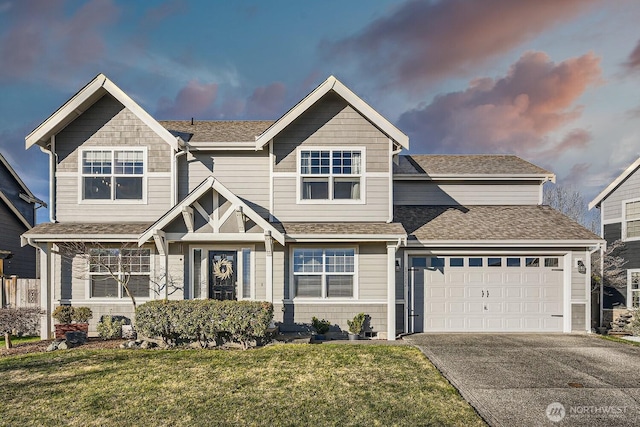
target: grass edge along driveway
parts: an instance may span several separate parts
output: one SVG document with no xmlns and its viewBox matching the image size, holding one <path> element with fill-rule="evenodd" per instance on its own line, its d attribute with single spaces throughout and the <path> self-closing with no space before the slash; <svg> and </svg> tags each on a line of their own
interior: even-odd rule
<svg viewBox="0 0 640 427">
<path fill-rule="evenodd" d="M 467 426 L 484 425 L 483 421 L 418 349 L 406 346 L 322 345 L 275 345 L 249 351 L 147 350 L 71 350 L 0 358 L 3 398 L 0 408 L 0 424 L 5 425 L 165 425 L 180 426 L 203 425 L 362 425 L 372 426 L 461 425 Z"/>
</svg>

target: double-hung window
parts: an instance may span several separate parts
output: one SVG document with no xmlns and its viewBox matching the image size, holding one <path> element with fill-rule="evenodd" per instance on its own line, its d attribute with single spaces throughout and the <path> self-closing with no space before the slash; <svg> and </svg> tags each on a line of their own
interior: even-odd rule
<svg viewBox="0 0 640 427">
<path fill-rule="evenodd" d="M 636 309 L 640 308 L 640 270 L 628 270 L 628 296 L 627 307 Z"/>
<path fill-rule="evenodd" d="M 82 200 L 143 200 L 143 185 L 145 169 L 145 154 L 143 150 L 96 149 L 82 151 L 81 169 L 82 173 Z"/>
<path fill-rule="evenodd" d="M 355 249 L 300 249 L 293 250 L 293 296 L 300 298 L 354 298 L 355 273 L 356 269 L 355 262 Z"/>
<path fill-rule="evenodd" d="M 150 249 L 145 249 L 94 248 L 89 250 L 89 265 L 90 293 L 92 298 L 129 298 L 124 288 L 125 284 L 134 297 L 148 298 L 150 294 Z"/>
<path fill-rule="evenodd" d="M 625 215 L 625 238 L 640 238 L 640 201 L 633 201 L 631 202 L 626 202 L 624 211 Z"/>
<path fill-rule="evenodd" d="M 362 150 L 348 150 L 328 149 L 326 150 L 300 150 L 300 158 L 301 200 L 361 200 L 361 193 L 363 166 Z"/>
</svg>

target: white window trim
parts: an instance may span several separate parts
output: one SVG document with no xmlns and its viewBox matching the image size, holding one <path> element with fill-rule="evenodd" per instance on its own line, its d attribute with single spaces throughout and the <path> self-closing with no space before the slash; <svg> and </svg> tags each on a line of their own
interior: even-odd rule
<svg viewBox="0 0 640 427">
<path fill-rule="evenodd" d="M 299 302 L 302 301 L 309 303 L 311 302 L 324 303 L 355 301 L 359 300 L 359 246 L 329 245 L 309 245 L 297 246 L 292 245 L 289 249 L 289 297 L 287 301 Z M 353 275 L 353 297 L 326 297 L 326 282 L 323 278 L 321 293 L 322 297 L 298 297 L 293 295 L 294 291 L 294 251 L 295 249 L 323 250 L 323 258 L 324 253 L 327 249 L 354 250 L 354 273 L 329 273 L 339 275 Z M 327 276 L 326 272 L 323 271 L 322 276 Z M 324 271 L 324 262 L 323 269 Z"/>
<path fill-rule="evenodd" d="M 296 149 L 296 204 L 328 205 L 337 205 L 339 204 L 352 205 L 366 204 L 366 178 L 367 174 L 366 161 L 366 147 L 362 146 L 298 146 Z M 361 172 L 359 175 L 346 175 L 342 176 L 331 173 L 328 175 L 329 179 L 329 199 L 302 199 L 302 190 L 301 155 L 301 151 L 329 151 L 331 160 L 333 151 L 359 151 L 361 154 Z M 341 178 L 356 177 L 360 177 L 360 199 L 356 200 L 348 199 L 333 199 L 333 181 L 336 177 Z M 318 175 L 319 179 L 327 175 Z"/>
<path fill-rule="evenodd" d="M 85 300 L 90 301 L 93 303 L 98 302 L 106 302 L 106 303 L 130 301 L 130 297 L 122 290 L 122 286 L 118 285 L 118 297 L 93 297 L 91 291 L 91 276 L 95 274 L 90 273 L 90 265 L 87 265 L 87 278 L 85 281 Z M 149 294 L 147 297 L 135 296 L 136 302 L 146 302 L 154 299 L 154 292 L 152 288 L 154 285 L 153 280 L 156 279 L 155 258 L 155 254 L 152 248 L 144 246 L 136 249 L 146 249 L 150 251 L 150 262 L 149 281 L 150 279 L 149 288 Z M 97 273 L 94 275 L 104 275 L 109 273 Z M 136 274 L 133 275 L 146 275 L 146 273 Z M 110 249 L 120 249 L 117 246 Z M 109 249 L 109 247 L 105 247 L 105 249 Z"/>
<path fill-rule="evenodd" d="M 622 241 L 636 241 L 640 240 L 640 236 L 636 237 L 627 238 L 627 228 L 626 207 L 627 203 L 640 202 L 640 198 L 636 198 L 632 199 L 622 200 L 622 207 L 621 230 L 621 237 Z M 640 217 L 637 219 L 640 220 Z"/>
<path fill-rule="evenodd" d="M 219 245 L 215 246 L 209 245 L 195 245 L 189 246 L 189 258 L 188 262 L 189 274 L 189 291 L 190 299 L 194 299 L 194 273 L 193 269 L 194 253 L 195 250 L 201 250 L 201 273 L 205 282 L 201 282 L 201 295 L 199 299 L 205 300 L 209 298 L 209 273 L 208 269 L 209 251 L 236 251 L 237 265 L 237 269 L 236 276 L 237 280 L 236 287 L 236 294 L 237 300 L 256 300 L 256 254 L 255 245 L 248 245 L 235 246 L 227 245 Z M 243 266 L 242 253 L 243 248 L 251 250 L 250 257 L 251 268 L 250 277 L 250 296 L 244 296 L 241 282 L 244 265 Z"/>
<path fill-rule="evenodd" d="M 148 147 L 142 146 L 133 148 L 126 146 L 104 146 L 96 146 L 94 147 L 85 147 L 79 150 L 78 155 L 78 204 L 92 205 L 119 204 L 132 204 L 139 205 L 148 203 L 147 199 L 148 179 L 149 175 L 148 168 Z M 111 151 L 113 160 L 115 151 L 142 151 L 143 155 L 142 195 L 142 199 L 138 200 L 104 199 L 105 200 L 84 199 L 84 181 L 83 164 L 84 152 L 89 151 Z M 116 176 L 113 172 L 109 176 Z M 140 175 L 132 175 L 136 177 Z"/>
<path fill-rule="evenodd" d="M 640 307 L 633 307 L 632 304 L 632 294 L 633 292 L 631 284 L 631 279 L 632 273 L 640 273 L 640 269 L 628 269 L 627 272 L 627 286 L 626 305 L 627 309 L 632 310 L 636 310 L 640 308 Z M 640 289 L 635 291 L 636 292 L 640 293 Z"/>
</svg>

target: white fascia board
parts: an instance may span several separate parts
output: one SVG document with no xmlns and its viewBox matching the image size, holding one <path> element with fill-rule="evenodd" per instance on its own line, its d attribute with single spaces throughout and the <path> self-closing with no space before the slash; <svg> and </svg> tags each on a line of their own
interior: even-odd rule
<svg viewBox="0 0 640 427">
<path fill-rule="evenodd" d="M 30 234 L 26 233 L 22 235 L 26 238 L 35 242 L 68 242 L 72 241 L 77 242 L 137 242 L 139 235 L 125 234 L 101 235 L 73 234 L 67 234 L 63 235 L 57 234 Z"/>
<path fill-rule="evenodd" d="M 215 241 L 216 242 L 264 242 L 265 238 L 264 233 L 199 233 L 196 232 L 192 233 L 166 233 L 166 239 L 173 242 L 176 241 L 205 242 Z"/>
<path fill-rule="evenodd" d="M 362 241 L 379 242 L 396 242 L 400 239 L 405 239 L 407 235 L 372 235 L 350 234 L 293 234 L 291 235 L 287 234 L 286 237 L 287 242 L 294 243 L 326 242 Z"/>
<path fill-rule="evenodd" d="M 437 181 L 441 180 L 454 181 L 481 180 L 510 181 L 543 181 L 548 180 L 554 183 L 556 178 L 555 174 L 500 174 L 433 174 L 429 175 L 425 174 L 393 174 L 393 180 L 418 180 Z"/>
<path fill-rule="evenodd" d="M 32 226 L 7 197 L 1 190 L 0 192 L 0 199 L 4 201 L 4 202 L 9 208 L 16 216 L 25 226 L 28 230 L 32 229 Z"/>
<path fill-rule="evenodd" d="M 42 123 L 25 138 L 26 146 L 27 149 L 36 144 L 44 146 L 51 136 L 59 131 L 58 126 L 63 123 L 67 124 L 71 122 L 70 117 L 76 118 L 96 101 L 88 102 L 103 90 L 109 93 L 133 113 L 176 151 L 179 149 L 177 139 L 123 91 L 112 82 L 103 74 L 99 74 L 95 78 Z"/>
<path fill-rule="evenodd" d="M 152 237 L 155 230 L 162 229 L 179 216 L 182 215 L 182 208 L 185 207 L 190 206 L 198 200 L 205 192 L 211 188 L 214 180 L 213 175 L 207 178 L 200 184 L 181 202 L 173 207 L 151 226 L 139 237 L 138 242 L 140 246 L 147 242 Z"/>
<path fill-rule="evenodd" d="M 155 230 L 159 230 L 165 227 L 172 221 L 182 214 L 182 208 L 190 206 L 209 190 L 213 189 L 234 205 L 242 207 L 243 214 L 248 217 L 264 230 L 269 230 L 274 238 L 283 246 L 285 241 L 284 235 L 276 229 L 237 196 L 212 176 L 207 178 L 198 186 L 180 203 L 172 208 L 142 234 L 137 243 L 141 245 L 148 241 L 152 237 Z M 263 241 L 265 236 L 261 234 Z"/>
<path fill-rule="evenodd" d="M 226 151 L 230 150 L 239 151 L 257 151 L 255 141 L 251 141 L 247 142 L 189 142 L 189 151 Z"/>
<path fill-rule="evenodd" d="M 337 80 L 334 76 L 331 76 L 321 84 L 279 119 L 264 132 L 255 139 L 256 149 L 262 149 L 266 144 L 303 113 L 313 105 L 329 91 L 333 90 L 375 125 L 379 128 L 395 141 L 407 149 L 409 148 L 409 141 L 408 136 L 403 133 L 396 127 L 371 107 L 343 84 Z"/>
<path fill-rule="evenodd" d="M 601 202 L 621 184 L 625 180 L 640 167 L 640 157 L 635 162 L 630 165 L 627 169 L 612 182 L 600 193 L 589 203 L 588 208 L 590 210 L 594 208 L 600 206 Z"/>
<path fill-rule="evenodd" d="M 503 247 L 543 247 L 582 248 L 596 246 L 606 242 L 603 240 L 513 240 L 482 240 L 484 241 L 474 240 L 460 241 L 442 240 L 438 241 L 432 240 L 422 241 L 410 240 L 406 243 L 408 247 L 465 247 L 482 248 L 486 247 L 490 248 Z"/>
</svg>

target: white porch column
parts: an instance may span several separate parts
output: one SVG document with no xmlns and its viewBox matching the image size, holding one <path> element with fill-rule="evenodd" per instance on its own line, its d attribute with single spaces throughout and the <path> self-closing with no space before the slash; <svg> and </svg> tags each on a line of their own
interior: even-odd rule
<svg viewBox="0 0 640 427">
<path fill-rule="evenodd" d="M 265 301 L 273 303 L 273 239 L 270 231 L 265 231 L 265 242 L 266 262 L 266 266 Z"/>
<path fill-rule="evenodd" d="M 53 279 L 51 276 L 51 247 L 47 244 L 39 244 L 40 264 L 40 307 L 44 312 L 40 319 L 40 336 L 43 341 L 51 338 L 52 326 L 52 306 L 53 284 Z"/>
<path fill-rule="evenodd" d="M 396 306 L 395 283 L 395 266 L 396 244 L 387 244 L 387 320 L 387 340 L 396 340 Z"/>
</svg>

